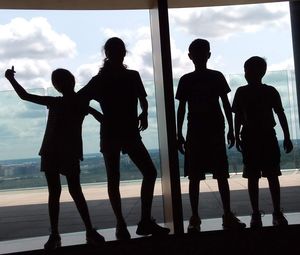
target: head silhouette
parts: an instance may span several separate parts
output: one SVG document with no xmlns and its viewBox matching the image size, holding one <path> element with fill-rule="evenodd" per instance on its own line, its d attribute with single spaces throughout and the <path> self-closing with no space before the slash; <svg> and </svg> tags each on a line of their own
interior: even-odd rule
<svg viewBox="0 0 300 255">
<path fill-rule="evenodd" d="M 74 92 L 75 83 L 75 79 L 72 73 L 69 71 L 65 69 L 60 68 L 55 70 L 54 70 L 51 77 L 52 83 L 56 90 L 61 93 L 64 94 Z"/>
<path fill-rule="evenodd" d="M 105 60 L 110 62 L 111 64 L 120 65 L 123 63 L 124 58 L 126 54 L 126 49 L 125 44 L 120 38 L 116 37 L 113 37 L 109 39 L 105 42 L 104 49 L 106 58 Z"/>
<path fill-rule="evenodd" d="M 265 59 L 261 57 L 257 56 L 252 56 L 254 57 L 249 58 L 244 64 L 245 77 L 248 83 L 261 83 L 261 80 L 265 74 L 267 69 L 267 64 Z"/>
<path fill-rule="evenodd" d="M 190 45 L 188 49 L 189 51 L 189 57 L 193 62 L 196 66 L 205 65 L 210 57 L 211 53 L 210 52 L 210 45 L 208 41 L 204 39 L 195 39 Z"/>
</svg>

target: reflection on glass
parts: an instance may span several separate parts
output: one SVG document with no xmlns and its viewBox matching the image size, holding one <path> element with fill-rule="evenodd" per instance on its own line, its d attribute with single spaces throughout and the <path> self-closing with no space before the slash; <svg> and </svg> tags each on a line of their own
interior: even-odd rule
<svg viewBox="0 0 300 255">
<path fill-rule="evenodd" d="M 46 186 L 44 175 L 40 171 L 40 161 L 38 154 L 45 127 L 47 115 L 47 111 L 46 107 L 41 106 L 20 100 L 14 91 L 0 92 L 0 116 L 1 120 L 0 131 L 0 189 L 5 189 Z M 284 153 L 282 146 L 282 133 L 278 122 L 276 130 L 279 142 L 282 150 L 281 163 L 282 169 L 294 169 L 300 167 L 299 133 L 298 135 L 299 125 L 297 103 L 295 89 L 295 80 L 294 71 L 285 71 L 268 72 L 264 78 L 264 82 L 274 86 L 280 93 L 290 128 L 291 137 L 294 143 L 294 149 L 292 153 L 288 154 Z M 106 182 L 106 176 L 105 167 L 102 155 L 99 151 L 99 134 L 100 128 L 99 123 L 90 116 L 86 116 L 83 126 L 84 161 L 81 162 L 82 171 L 81 178 L 83 183 Z M 156 117 L 156 110 L 154 90 L 154 86 L 152 81 L 148 81 L 144 83 L 148 94 L 149 108 L 149 128 L 141 134 L 144 142 L 149 151 L 154 163 L 158 170 L 158 177 L 160 177 L 160 158 L 158 146 L 158 139 Z M 121 180 L 139 180 L 142 176 L 136 167 L 126 155 L 121 155 Z M 242 160 L 241 155 L 234 147 L 228 151 L 228 158 L 230 166 L 230 173 L 242 172 Z M 237 88 L 238 87 L 246 84 L 243 74 L 227 75 L 228 82 L 232 90 L 229 96 L 231 101 Z M 59 95 L 52 87 L 45 90 L 41 88 L 29 91 L 36 94 L 54 96 Z M 183 156 L 179 153 L 180 175 L 183 176 Z M 99 109 L 99 104 L 92 100 L 90 104 L 94 108 Z M 174 79 L 175 89 L 178 81 Z M 61 183 L 66 184 L 63 178 Z"/>
<path fill-rule="evenodd" d="M 290 153 L 286 154 L 283 149 L 283 134 L 278 119 L 275 113 L 275 119 L 277 124 L 275 128 L 281 150 L 281 169 L 295 169 L 299 168 L 300 164 L 299 143 L 299 137 L 298 133 L 299 127 L 297 102 L 295 90 L 295 80 L 294 71 L 282 70 L 284 71 L 277 71 L 267 72 L 262 81 L 266 84 L 274 86 L 278 91 L 281 97 L 286 116 L 289 124 L 290 134 L 293 141 L 294 146 L 294 150 Z M 236 149 L 228 150 L 228 155 L 230 166 L 230 172 L 241 172 L 243 168 L 241 155 Z M 248 84 L 245 79 L 243 74 L 237 74 L 228 76 L 228 81 L 232 90 L 230 94 L 232 100 L 236 90 L 240 86 Z"/>
</svg>

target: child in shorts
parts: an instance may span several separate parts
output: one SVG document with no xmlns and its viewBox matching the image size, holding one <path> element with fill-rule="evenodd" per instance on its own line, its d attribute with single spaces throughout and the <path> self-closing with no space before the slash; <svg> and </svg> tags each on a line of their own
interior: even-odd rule
<svg viewBox="0 0 300 255">
<path fill-rule="evenodd" d="M 222 217 L 224 229 L 242 229 L 246 227 L 246 224 L 242 222 L 232 213 L 230 203 L 230 193 L 228 180 L 229 176 L 229 169 L 226 151 L 225 136 L 225 121 L 219 101 L 221 99 L 227 122 L 229 127 L 227 137 L 230 149 L 234 144 L 234 137 L 231 107 L 227 94 L 231 91 L 224 76 L 221 72 L 207 68 L 207 62 L 210 57 L 210 45 L 208 41 L 203 39 L 196 39 L 189 45 L 189 57 L 193 62 L 195 67 L 195 71 L 184 75 L 180 78 L 176 94 L 176 98 L 179 102 L 177 113 L 177 130 L 179 151 L 184 154 L 184 175 L 189 177 L 189 195 L 192 212 L 189 222 L 188 232 L 199 232 L 201 221 L 198 212 L 200 181 L 206 179 L 206 173 L 211 173 L 213 178 L 217 180 L 224 213 Z M 182 128 L 184 120 L 186 104 L 188 106 L 187 125 L 187 132 L 186 139 L 183 137 Z"/>
<path fill-rule="evenodd" d="M 235 114 L 234 120 L 236 143 L 237 150 L 242 153 L 244 166 L 243 173 L 243 177 L 248 179 L 248 189 L 252 210 L 252 215 L 250 223 L 250 228 L 257 228 L 262 227 L 261 213 L 259 209 L 259 178 L 266 177 L 268 181 L 273 205 L 273 226 L 280 226 L 289 225 L 281 210 L 279 176 L 281 175 L 280 164 L 280 150 L 275 130 L 274 128 L 276 124 L 274 117 L 273 111 L 277 114 L 284 136 L 283 146 L 286 153 L 292 152 L 293 146 L 290 137 L 288 125 L 286 117 L 279 93 L 273 86 L 267 85 L 262 83 L 262 79 L 266 73 L 267 65 L 266 60 L 258 56 L 253 56 L 246 61 L 244 65 L 245 77 L 248 83 L 247 85 L 239 87 L 236 92 L 234 97 L 232 109 Z"/>
<path fill-rule="evenodd" d="M 51 233 L 48 240 L 43 247 L 47 250 L 53 250 L 61 246 L 61 239 L 58 228 L 59 208 L 59 202 L 61 190 L 60 174 L 65 175 L 67 180 L 69 191 L 73 199 L 85 225 L 86 231 L 86 240 L 88 244 L 95 245 L 103 244 L 105 240 L 93 227 L 91 221 L 86 201 L 81 188 L 80 179 L 80 160 L 83 160 L 82 141 L 82 125 L 85 115 L 91 113 L 98 121 L 102 121 L 102 114 L 94 109 L 88 106 L 88 103 L 81 99 L 74 90 L 75 82 L 74 76 L 67 69 L 57 69 L 52 72 L 52 83 L 56 90 L 62 94 L 62 97 L 44 96 L 30 94 L 16 81 L 14 67 L 5 71 L 5 76 L 9 81 L 20 98 L 27 101 L 46 106 L 49 110 L 47 124 L 41 148 L 39 154 L 41 157 L 41 169 L 45 174 L 49 191 L 48 206 L 51 229 Z"/>
</svg>

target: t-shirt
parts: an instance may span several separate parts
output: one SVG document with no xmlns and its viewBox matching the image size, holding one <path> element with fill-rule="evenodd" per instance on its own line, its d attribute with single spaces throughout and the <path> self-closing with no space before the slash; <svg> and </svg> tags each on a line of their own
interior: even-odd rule
<svg viewBox="0 0 300 255">
<path fill-rule="evenodd" d="M 188 121 L 188 128 L 193 128 L 193 127 L 209 129 L 214 128 L 224 129 L 225 124 L 224 121 L 224 117 L 221 109 L 219 100 L 221 96 L 225 95 L 231 91 L 223 74 L 218 71 L 207 69 L 202 71 L 195 71 L 184 75 L 180 78 L 176 94 L 176 99 L 186 101 L 188 105 L 188 113 L 187 117 Z"/>
<path fill-rule="evenodd" d="M 264 84 L 260 85 L 247 85 L 239 87 L 236 92 L 234 98 L 232 108 L 233 112 L 240 113 L 241 119 L 241 123 L 244 128 L 248 127 L 248 130 L 268 130 L 276 125 L 274 117 L 273 110 L 277 113 L 284 111 L 279 93 L 274 87 L 267 85 Z"/>
<path fill-rule="evenodd" d="M 89 98 L 98 101 L 102 110 L 104 117 L 103 123 L 101 125 L 101 138 L 120 139 L 129 139 L 139 137 L 138 122 L 138 97 L 146 97 L 147 95 L 140 76 L 138 72 L 134 70 L 129 70 L 124 68 L 117 71 L 102 71 L 91 79 L 89 83 L 84 87 L 80 93 Z"/>
<path fill-rule="evenodd" d="M 63 157 L 73 159 L 83 159 L 82 136 L 82 124 L 85 116 L 88 112 L 88 104 L 84 103 L 79 96 L 75 95 L 68 98 L 64 97 L 49 97 L 49 102 L 47 106 L 49 110 L 46 128 L 42 144 L 39 155 L 44 156 L 48 156 L 52 158 L 59 157 L 59 158 Z"/>
</svg>

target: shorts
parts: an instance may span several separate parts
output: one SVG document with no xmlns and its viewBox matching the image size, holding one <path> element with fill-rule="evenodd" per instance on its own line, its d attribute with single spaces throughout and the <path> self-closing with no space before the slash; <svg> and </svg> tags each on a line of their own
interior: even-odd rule
<svg viewBox="0 0 300 255">
<path fill-rule="evenodd" d="M 184 168 L 184 176 L 194 179 L 203 180 L 206 178 L 206 174 L 211 173 L 214 179 L 225 178 L 229 178 L 229 169 L 226 148 L 224 133 L 224 130 L 219 131 L 219 132 L 211 134 L 200 132 L 194 133 L 194 134 L 188 131 L 187 136 L 185 147 Z"/>
<path fill-rule="evenodd" d="M 241 133 L 242 147 L 243 165 L 244 163 L 243 176 L 245 178 L 255 178 L 266 177 L 279 176 L 281 175 L 280 164 L 280 150 L 277 139 L 275 130 L 271 129 L 266 132 L 258 132 L 248 131 L 247 129 L 243 129 Z"/>
<path fill-rule="evenodd" d="M 58 173 L 64 175 L 73 174 L 77 173 L 78 175 L 80 172 L 80 160 L 78 159 L 61 159 L 56 156 L 57 157 L 51 156 L 41 156 L 41 171 L 47 173 Z"/>
<path fill-rule="evenodd" d="M 100 142 L 100 151 L 103 153 L 107 154 L 119 152 L 121 151 L 123 154 L 127 154 L 128 151 L 138 147 L 142 141 L 140 136 L 136 137 L 135 137 L 123 139 L 117 139 L 109 137 L 101 137 Z"/>
</svg>

